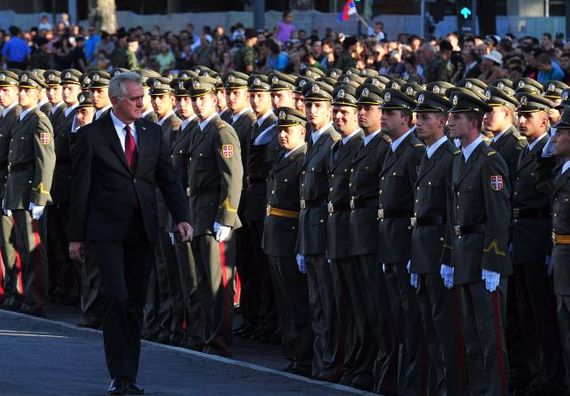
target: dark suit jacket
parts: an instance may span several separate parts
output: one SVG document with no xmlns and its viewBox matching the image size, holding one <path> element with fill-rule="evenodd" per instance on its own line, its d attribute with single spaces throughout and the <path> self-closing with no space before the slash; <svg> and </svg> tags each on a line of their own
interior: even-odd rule
<svg viewBox="0 0 570 396">
<path fill-rule="evenodd" d="M 419 167 L 425 151 L 425 146 L 411 133 L 400 143 L 395 152 L 388 151 L 380 176 L 379 209 L 384 215 L 384 219 L 380 218 L 379 227 L 379 253 L 381 261 L 387 263 L 394 263 L 407 262 L 410 258 L 411 229 L 410 222 L 412 215 L 414 204 L 415 183 L 417 178 Z"/>
<path fill-rule="evenodd" d="M 452 225 L 457 226 L 483 226 L 485 231 L 459 236 L 453 235 L 453 249 L 451 265 L 455 267 L 454 284 L 460 284 L 481 281 L 481 269 L 491 270 L 505 276 L 513 272 L 508 250 L 509 227 L 511 214 L 510 193 L 510 186 L 507 166 L 502 157 L 482 141 L 474 150 L 465 164 L 463 156 L 458 156 L 454 158 L 452 178 L 453 200 L 447 214 L 452 216 Z"/>
<path fill-rule="evenodd" d="M 72 160 L 73 166 L 70 211 L 70 241 L 98 240 L 119 242 L 123 240 L 129 228 L 135 205 L 140 208 L 147 237 L 152 243 L 158 240 L 158 220 L 156 202 L 156 188 L 160 188 L 165 198 L 166 204 L 176 222 L 189 221 L 188 209 L 181 185 L 170 161 L 168 148 L 163 139 L 161 130 L 159 126 L 145 120 L 136 120 L 135 125 L 138 134 L 137 163 L 135 170 L 130 170 L 110 115 L 106 115 L 80 129 L 72 149 Z"/>
<path fill-rule="evenodd" d="M 415 227 L 412 234 L 411 269 L 412 273 L 439 273 L 441 263 L 449 265 L 451 250 L 445 249 L 448 254 L 442 257 L 447 220 L 447 213 L 448 202 L 452 199 L 451 184 L 452 167 L 454 158 L 459 155 L 461 151 L 449 140 L 438 147 L 431 157 L 424 156 L 416 184 L 416 188 L 414 212 L 414 217 L 421 222 L 425 219 L 440 220 L 441 224 L 421 225 Z"/>
<path fill-rule="evenodd" d="M 54 127 L 54 134 L 56 161 L 51 192 L 53 204 L 65 204 L 69 203 L 71 184 L 71 156 L 70 152 L 71 130 L 74 117 L 77 109 L 73 109 L 66 118 L 64 110 L 62 111 L 58 122 Z"/>
</svg>

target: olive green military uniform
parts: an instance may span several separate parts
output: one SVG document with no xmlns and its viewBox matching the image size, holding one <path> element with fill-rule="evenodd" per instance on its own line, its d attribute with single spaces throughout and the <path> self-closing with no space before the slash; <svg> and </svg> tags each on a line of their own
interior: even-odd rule
<svg viewBox="0 0 570 396">
<path fill-rule="evenodd" d="M 246 66 L 251 65 L 253 68 L 255 65 L 255 56 L 253 48 L 247 45 L 245 45 L 239 49 L 235 56 L 234 61 L 234 67 L 236 71 L 242 72 L 246 72 Z"/>
<path fill-rule="evenodd" d="M 451 82 L 452 74 L 452 67 L 449 62 L 443 59 L 439 53 L 434 56 L 434 58 L 427 68 L 425 72 L 425 81 L 429 83 L 439 81 Z"/>
</svg>

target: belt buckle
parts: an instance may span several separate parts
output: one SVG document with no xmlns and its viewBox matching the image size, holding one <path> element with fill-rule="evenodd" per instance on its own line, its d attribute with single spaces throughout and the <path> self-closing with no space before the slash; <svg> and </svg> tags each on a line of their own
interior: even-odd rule
<svg viewBox="0 0 570 396">
<path fill-rule="evenodd" d="M 269 216 L 271 212 L 271 205 L 267 205 L 266 208 L 266 215 Z"/>
<path fill-rule="evenodd" d="M 300 202 L 300 209 L 306 209 L 306 201 L 303 199 L 301 199 Z"/>
<path fill-rule="evenodd" d="M 381 220 L 385 219 L 384 218 L 384 209 L 379 209 L 378 212 L 378 218 Z"/>
<path fill-rule="evenodd" d="M 455 226 L 454 227 L 454 231 L 456 236 L 460 236 L 462 235 L 461 232 L 461 226 L 457 225 Z"/>
<path fill-rule="evenodd" d="M 417 218 L 415 217 L 411 217 L 410 220 L 411 227 L 415 228 L 416 226 L 417 228 Z"/>
<path fill-rule="evenodd" d="M 355 198 L 353 197 L 351 197 L 349 205 L 350 205 L 350 209 L 352 210 L 355 209 Z"/>
<path fill-rule="evenodd" d="M 186 193 L 187 197 L 190 197 L 191 195 L 191 188 L 189 187 L 186 188 Z"/>
<path fill-rule="evenodd" d="M 520 215 L 520 208 L 514 208 L 513 211 L 513 217 L 514 219 L 518 219 Z"/>
<path fill-rule="evenodd" d="M 334 207 L 333 203 L 329 201 L 327 204 L 328 213 L 330 214 L 334 213 Z"/>
</svg>

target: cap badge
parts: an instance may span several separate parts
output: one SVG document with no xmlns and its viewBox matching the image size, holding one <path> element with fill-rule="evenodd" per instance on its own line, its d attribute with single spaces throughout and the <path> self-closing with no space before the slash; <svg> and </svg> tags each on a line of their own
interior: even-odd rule
<svg viewBox="0 0 570 396">
<path fill-rule="evenodd" d="M 95 82 L 99 81 L 100 77 L 99 74 L 93 74 L 92 79 L 92 81 L 96 81 Z"/>
<path fill-rule="evenodd" d="M 338 77 L 338 73 L 336 71 L 333 71 L 330 73 L 330 77 L 334 79 Z"/>
<path fill-rule="evenodd" d="M 550 83 L 548 86 L 547 90 L 551 92 L 554 92 L 556 88 L 554 83 Z"/>
<path fill-rule="evenodd" d="M 497 88 L 502 90 L 503 88 L 504 90 L 505 84 L 503 82 L 499 82 L 497 85 Z"/>
<path fill-rule="evenodd" d="M 391 96 L 390 92 L 386 92 L 384 96 L 384 101 L 386 102 L 390 102 L 391 100 Z"/>
<path fill-rule="evenodd" d="M 0 81 L 5 81 L 6 77 L 4 73 L 0 73 Z"/>
<path fill-rule="evenodd" d="M 455 106 L 457 106 L 459 100 L 457 95 L 454 95 L 452 99 L 452 104 Z"/>
<path fill-rule="evenodd" d="M 192 86 L 194 90 L 200 89 L 201 86 L 200 81 L 196 80 L 193 80 L 192 82 Z"/>
<path fill-rule="evenodd" d="M 65 73 L 64 78 L 66 79 L 70 79 L 71 77 L 71 71 L 70 73 L 69 71 Z"/>
<path fill-rule="evenodd" d="M 528 100 L 527 96 L 522 96 L 520 99 L 520 104 L 524 106 L 527 105 L 528 101 Z"/>
<path fill-rule="evenodd" d="M 303 79 L 302 78 L 299 82 L 299 86 L 300 88 L 304 88 L 306 86 L 307 82 L 307 80 Z"/>
<path fill-rule="evenodd" d="M 394 90 L 399 90 L 400 88 L 400 84 L 399 86 L 398 82 L 395 82 L 395 81 L 391 83 L 391 88 L 396 89 Z"/>
<path fill-rule="evenodd" d="M 342 82 L 346 83 L 350 82 L 350 77 L 346 76 L 342 79 Z"/>
<path fill-rule="evenodd" d="M 569 96 L 569 92 L 568 91 L 564 91 L 562 95 L 562 100 L 564 101 L 568 100 Z"/>
<path fill-rule="evenodd" d="M 184 90 L 184 81 L 179 81 L 178 84 L 178 89 L 180 90 Z"/>
<path fill-rule="evenodd" d="M 492 91 L 488 90 L 486 91 L 485 92 L 485 98 L 486 100 L 490 100 L 492 96 L 491 93 L 491 92 Z"/>
<path fill-rule="evenodd" d="M 78 99 L 79 103 L 83 103 L 84 102 L 86 98 L 85 95 L 79 95 Z"/>
<path fill-rule="evenodd" d="M 153 88 L 156 89 L 160 88 L 161 82 L 158 80 L 154 80 L 153 83 Z"/>
<path fill-rule="evenodd" d="M 305 73 L 305 74 L 307 77 L 311 77 L 313 74 L 314 73 L 310 70 L 306 70 Z"/>
<path fill-rule="evenodd" d="M 318 84 L 313 84 L 313 86 L 311 88 L 311 92 L 316 94 L 320 92 L 320 88 Z"/>
<path fill-rule="evenodd" d="M 279 84 L 279 78 L 277 76 L 273 76 L 271 82 L 272 85 L 276 85 Z"/>
<path fill-rule="evenodd" d="M 413 87 L 409 86 L 406 89 L 405 94 L 410 96 L 414 94 L 414 90 Z"/>
<path fill-rule="evenodd" d="M 526 83 L 522 80 L 518 82 L 517 86 L 520 90 L 520 88 L 524 88 L 526 84 L 524 84 Z"/>
<path fill-rule="evenodd" d="M 235 81 L 235 76 L 232 74 L 230 74 L 227 79 L 227 82 L 231 84 L 233 84 Z"/>
<path fill-rule="evenodd" d="M 340 89 L 337 94 L 337 98 L 340 99 L 344 99 L 345 97 L 345 93 L 344 89 Z"/>
<path fill-rule="evenodd" d="M 348 75 L 349 75 L 353 74 L 351 70 L 347 70 L 346 73 Z"/>
<path fill-rule="evenodd" d="M 366 98 L 367 97 L 369 96 L 369 92 L 370 92 L 368 88 L 364 88 L 362 91 L 361 96 Z"/>
<path fill-rule="evenodd" d="M 436 85 L 432 88 L 432 92 L 436 94 L 439 94 L 440 92 L 440 87 Z"/>
<path fill-rule="evenodd" d="M 418 98 L 418 104 L 423 104 L 425 101 L 425 96 L 424 94 L 420 94 Z"/>
<path fill-rule="evenodd" d="M 28 81 L 28 77 L 27 74 L 23 74 L 21 78 L 21 82 L 26 82 Z"/>
<path fill-rule="evenodd" d="M 256 77 L 253 82 L 253 85 L 261 85 L 261 81 L 260 78 Z"/>
<path fill-rule="evenodd" d="M 279 112 L 279 119 L 281 120 L 285 120 L 287 116 L 286 112 L 282 110 L 282 111 Z"/>
</svg>

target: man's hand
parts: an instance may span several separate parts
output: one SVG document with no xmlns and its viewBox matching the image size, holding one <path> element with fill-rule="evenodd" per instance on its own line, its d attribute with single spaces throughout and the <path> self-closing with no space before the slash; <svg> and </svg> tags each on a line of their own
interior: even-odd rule
<svg viewBox="0 0 570 396">
<path fill-rule="evenodd" d="M 182 222 L 177 224 L 177 229 L 181 237 L 182 242 L 184 242 L 191 241 L 193 237 L 193 229 L 191 225 L 186 222 Z"/>
<path fill-rule="evenodd" d="M 69 255 L 72 260 L 77 261 L 82 261 L 84 260 L 85 250 L 85 243 L 83 242 L 70 242 L 69 247 Z"/>
</svg>

